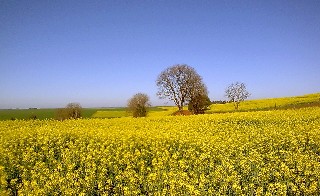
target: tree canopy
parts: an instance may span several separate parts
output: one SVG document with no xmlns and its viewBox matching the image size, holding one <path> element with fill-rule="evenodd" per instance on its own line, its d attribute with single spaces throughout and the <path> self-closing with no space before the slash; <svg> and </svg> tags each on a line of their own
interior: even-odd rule
<svg viewBox="0 0 320 196">
<path fill-rule="evenodd" d="M 211 104 L 211 102 L 207 94 L 198 94 L 198 95 L 193 97 L 190 101 L 188 105 L 188 110 L 189 110 L 195 114 L 204 114 L 205 110 L 207 110 Z"/>
<path fill-rule="evenodd" d="M 197 73 L 195 69 L 185 64 L 178 64 L 169 67 L 160 73 L 156 81 L 157 87 L 158 85 L 158 90 L 157 95 L 161 98 L 167 98 L 173 101 L 180 111 L 183 110 L 183 106 L 193 99 L 193 97 L 200 95 L 207 94 L 207 89 L 205 85 L 202 80 L 201 76 Z"/>
</svg>

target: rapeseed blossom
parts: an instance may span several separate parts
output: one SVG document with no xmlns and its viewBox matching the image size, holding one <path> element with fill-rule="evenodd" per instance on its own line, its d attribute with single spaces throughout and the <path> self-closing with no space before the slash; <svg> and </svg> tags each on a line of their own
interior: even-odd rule
<svg viewBox="0 0 320 196">
<path fill-rule="evenodd" d="M 172 117 L 155 116 L 141 119 L 126 118 L 112 119 L 84 119 L 60 121 L 48 120 L 41 121 L 37 120 L 27 121 L 0 121 L 0 195 L 18 194 L 23 195 L 152 195 L 320 195 L 320 108 L 305 108 L 307 109 L 252 112 Z"/>
</svg>

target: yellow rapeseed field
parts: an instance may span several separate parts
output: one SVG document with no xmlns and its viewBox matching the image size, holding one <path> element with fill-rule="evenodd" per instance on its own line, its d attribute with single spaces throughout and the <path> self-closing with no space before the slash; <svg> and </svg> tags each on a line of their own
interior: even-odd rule
<svg viewBox="0 0 320 196">
<path fill-rule="evenodd" d="M 320 107 L 295 110 L 286 110 L 217 114 L 190 116 L 175 116 L 160 117 L 155 116 L 146 118 L 88 119 L 57 121 L 53 120 L 15 121 L 0 121 L 0 195 L 320 195 Z"/>
<path fill-rule="evenodd" d="M 247 100 L 243 102 L 240 103 L 239 110 L 242 111 L 247 111 L 266 110 L 277 109 L 285 107 L 293 108 L 298 107 L 305 104 L 314 104 L 319 106 L 320 104 L 320 93 L 316 93 L 312 94 L 309 94 L 301 96 L 291 97 L 271 98 L 267 99 Z M 234 104 L 232 103 L 227 103 L 225 104 L 213 104 L 208 112 L 212 113 L 219 112 L 233 112 L 235 111 Z"/>
</svg>

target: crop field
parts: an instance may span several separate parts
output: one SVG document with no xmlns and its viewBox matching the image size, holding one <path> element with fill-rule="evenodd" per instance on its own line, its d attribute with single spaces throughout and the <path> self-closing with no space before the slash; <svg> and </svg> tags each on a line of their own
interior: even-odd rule
<svg viewBox="0 0 320 196">
<path fill-rule="evenodd" d="M 320 93 L 314 93 L 316 94 L 312 94 L 301 96 L 292 97 L 274 98 L 267 99 L 251 100 L 245 101 L 241 103 L 240 104 L 239 111 L 260 111 L 267 110 L 288 109 L 293 109 L 298 108 L 320 106 Z M 233 112 L 235 111 L 233 103 L 228 103 L 224 104 L 213 104 L 210 109 L 207 113 L 218 113 Z"/>
<path fill-rule="evenodd" d="M 264 111 L 268 110 L 289 109 L 309 107 L 320 107 L 320 93 L 301 96 L 282 98 L 263 99 L 257 100 L 250 100 L 242 102 L 240 106 L 239 110 L 235 111 L 234 107 L 232 103 L 220 104 L 213 104 L 210 108 L 206 113 L 210 114 L 213 113 L 225 113 L 232 112 L 253 111 Z M 49 109 L 0 109 L 0 120 L 24 119 L 26 120 L 36 118 L 41 120 L 48 119 L 54 119 L 57 109 L 53 108 Z M 125 107 L 120 107 L 116 108 L 82 108 L 82 118 L 114 118 L 127 117 L 131 115 L 127 112 Z M 174 113 L 178 108 L 174 106 L 158 106 L 156 107 L 150 107 L 148 111 L 148 117 L 161 116 L 169 116 Z M 183 109 L 188 110 L 187 106 Z"/>
<path fill-rule="evenodd" d="M 0 120 L 22 119 L 29 119 L 35 116 L 40 119 L 45 119 L 54 118 L 55 113 L 55 109 L 1 109 L 0 112 Z"/>
<path fill-rule="evenodd" d="M 0 109 L 0 120 L 7 120 L 20 119 L 20 120 L 24 119 L 26 120 L 36 118 L 41 120 L 48 119 L 54 119 L 56 114 L 57 109 L 56 108 L 52 108 L 44 109 L 40 108 L 42 109 Z M 127 113 L 126 108 L 122 107 L 117 107 L 119 108 L 83 108 L 82 111 L 82 117 L 85 118 L 113 118 L 126 117 L 131 115 Z M 149 108 L 149 112 L 153 117 L 153 113 L 160 113 L 156 115 L 169 115 L 175 111 L 175 107 L 151 107 Z"/>
<path fill-rule="evenodd" d="M 127 112 L 126 108 L 114 108 L 116 109 L 111 109 L 99 110 L 94 113 L 91 117 L 94 118 L 116 118 L 127 117 L 131 116 L 131 114 Z M 157 115 L 155 116 L 160 116 L 169 115 L 175 111 L 176 110 L 175 107 L 152 107 L 148 108 L 148 116 L 154 116 L 155 113 Z"/>
<path fill-rule="evenodd" d="M 30 120 L 0 121 L 0 195 L 242 195 L 320 195 L 320 107 L 308 107 L 303 109 L 210 114 L 191 116 L 152 116 L 145 118 L 84 119 L 60 121 L 50 120 Z"/>
<path fill-rule="evenodd" d="M 1 109 L 0 112 L 0 120 L 24 119 L 26 120 L 31 119 L 35 117 L 38 119 L 42 120 L 47 119 L 51 119 L 55 118 L 55 116 L 57 109 L 53 108 L 50 108 L 46 109 Z M 82 114 L 83 118 L 89 118 L 98 110 L 106 110 L 104 109 L 89 108 L 85 108 L 82 110 Z"/>
</svg>

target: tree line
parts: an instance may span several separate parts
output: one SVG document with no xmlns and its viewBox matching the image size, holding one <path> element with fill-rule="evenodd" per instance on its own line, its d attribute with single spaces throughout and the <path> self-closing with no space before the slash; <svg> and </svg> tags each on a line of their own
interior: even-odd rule
<svg viewBox="0 0 320 196">
<path fill-rule="evenodd" d="M 178 64 L 169 67 L 162 71 L 156 80 L 156 84 L 158 88 L 157 96 L 161 99 L 168 99 L 174 102 L 174 103 L 178 108 L 178 113 L 183 114 L 183 107 L 188 105 L 188 109 L 191 113 L 196 114 L 203 114 L 208 108 L 212 103 L 208 96 L 208 90 L 201 77 L 194 68 L 188 65 L 184 64 Z M 225 92 L 225 96 L 233 103 L 236 110 L 238 109 L 241 102 L 248 98 L 250 94 L 247 90 L 245 84 L 240 82 L 235 82 L 228 86 Z M 132 113 L 134 117 L 142 117 L 147 115 L 147 108 L 150 106 L 148 94 L 140 93 L 136 93 L 128 102 L 128 108 Z"/>
<path fill-rule="evenodd" d="M 178 108 L 178 113 L 183 114 L 183 109 L 186 104 L 191 114 L 203 114 L 209 107 L 212 103 L 208 96 L 208 90 L 201 77 L 192 66 L 184 64 L 179 64 L 168 67 L 157 76 L 156 84 L 158 88 L 157 95 L 160 99 L 167 99 L 173 102 Z M 128 100 L 127 106 L 128 110 L 132 115 L 134 117 L 143 117 L 147 115 L 148 109 L 151 106 L 149 96 L 144 93 L 138 93 Z M 227 97 L 229 101 L 233 103 L 236 110 L 238 109 L 241 102 L 248 98 L 251 94 L 247 91 L 245 83 L 240 82 L 235 82 L 228 86 L 225 91 L 225 97 Z M 76 103 L 70 103 L 65 108 L 57 110 L 57 119 L 62 120 L 72 118 L 81 118 L 81 105 Z M 225 103 L 222 100 L 221 103 Z"/>
</svg>

